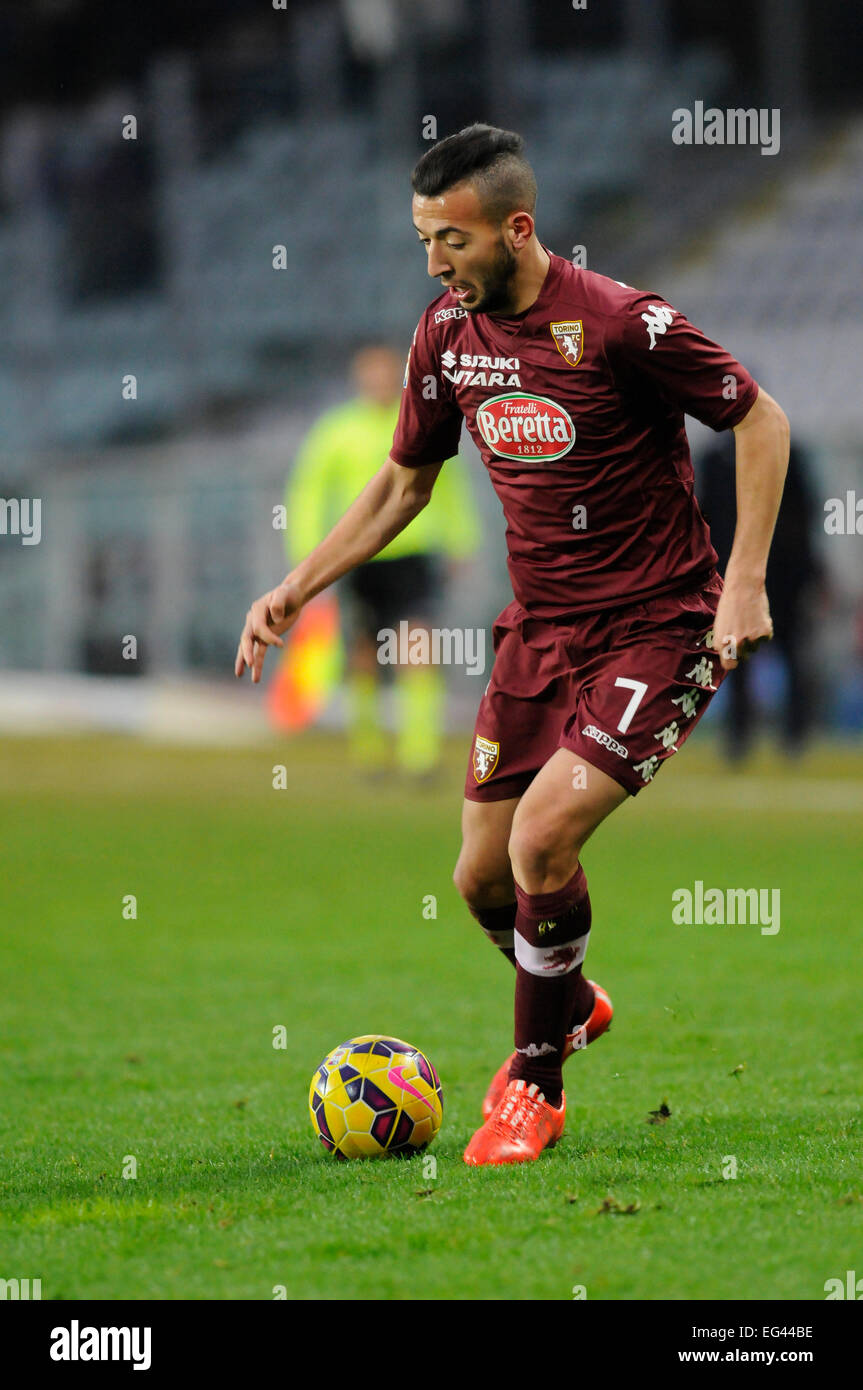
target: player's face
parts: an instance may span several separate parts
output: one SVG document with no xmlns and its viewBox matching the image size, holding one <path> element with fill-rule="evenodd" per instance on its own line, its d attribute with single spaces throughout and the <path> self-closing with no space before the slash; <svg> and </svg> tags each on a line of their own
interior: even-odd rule
<svg viewBox="0 0 863 1390">
<path fill-rule="evenodd" d="M 450 290 L 454 303 L 470 312 L 503 313 L 512 312 L 518 259 L 507 240 L 506 225 L 491 224 L 482 215 L 478 197 L 470 185 L 463 185 L 436 197 L 414 195 L 413 206 L 414 224 L 428 255 L 428 272 Z"/>
</svg>

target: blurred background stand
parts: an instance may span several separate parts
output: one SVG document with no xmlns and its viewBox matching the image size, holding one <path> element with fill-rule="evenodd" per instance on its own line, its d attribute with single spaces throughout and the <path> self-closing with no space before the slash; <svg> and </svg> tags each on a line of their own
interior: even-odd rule
<svg viewBox="0 0 863 1390">
<path fill-rule="evenodd" d="M 34 692 L 47 675 L 112 678 L 127 698 L 131 681 L 208 682 L 232 704 L 232 661 L 246 603 L 284 570 L 283 536 L 272 524 L 286 476 L 313 421 L 342 399 L 350 356 L 376 334 L 407 350 L 419 314 L 435 293 L 410 224 L 410 170 L 431 140 L 483 118 L 522 130 L 540 183 L 538 226 L 545 245 L 610 277 L 658 291 L 769 381 L 809 462 L 811 552 L 824 580 L 806 644 L 819 692 L 810 710 L 820 732 L 857 736 L 861 730 L 859 629 L 863 568 L 859 536 L 824 531 L 824 504 L 863 486 L 863 281 L 858 273 L 863 210 L 863 31 L 842 0 L 760 0 L 746 14 L 702 0 L 576 7 L 527 0 L 295 0 L 282 11 L 248 0 L 214 0 L 206 14 L 153 0 L 146 21 L 126 6 L 78 0 L 35 4 L 0 13 L 0 481 L 0 496 L 41 498 L 43 539 L 34 547 L 0 536 L 0 667 Z M 462 446 L 484 522 L 479 576 L 451 588 L 447 621 L 486 629 L 509 594 L 499 506 L 467 435 Z M 781 111 L 780 150 L 772 156 L 751 145 L 679 146 L 671 140 L 672 112 L 694 105 Z M 447 725 L 469 728 L 476 701 L 471 678 L 452 673 Z M 778 680 L 753 668 L 754 695 L 772 720 Z M 709 445 L 704 430 L 688 422 L 695 454 Z M 341 724 L 345 705 L 336 699 L 327 718 Z M 123 656 L 127 635 L 137 637 L 137 658 Z M 758 663 L 773 673 L 777 648 Z"/>
</svg>

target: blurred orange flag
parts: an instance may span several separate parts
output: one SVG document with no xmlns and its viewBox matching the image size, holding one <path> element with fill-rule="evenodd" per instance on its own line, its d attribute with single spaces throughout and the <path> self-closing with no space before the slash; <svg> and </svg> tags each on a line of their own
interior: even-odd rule
<svg viewBox="0 0 863 1390">
<path fill-rule="evenodd" d="M 298 731 L 313 723 L 325 708 L 342 675 L 343 653 L 337 599 L 331 593 L 316 596 L 305 608 L 296 623 L 286 636 L 285 645 L 277 670 L 266 691 L 266 704 L 268 715 L 274 726 L 283 730 Z"/>
</svg>

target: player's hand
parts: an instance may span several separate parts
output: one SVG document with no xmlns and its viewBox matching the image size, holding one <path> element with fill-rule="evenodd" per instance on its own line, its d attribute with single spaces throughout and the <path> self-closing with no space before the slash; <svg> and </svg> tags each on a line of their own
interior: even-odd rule
<svg viewBox="0 0 863 1390">
<path fill-rule="evenodd" d="M 734 669 L 760 645 L 773 638 L 773 626 L 764 585 L 744 585 L 733 581 L 726 583 L 717 608 L 713 629 L 713 648 L 719 653 L 721 666 L 726 670 Z"/>
<path fill-rule="evenodd" d="M 284 647 L 281 636 L 296 622 L 303 604 L 297 585 L 288 578 L 275 588 L 254 602 L 248 612 L 239 643 L 235 663 L 235 675 L 240 679 L 248 666 L 254 684 L 260 681 L 267 650 L 270 646 Z"/>
</svg>

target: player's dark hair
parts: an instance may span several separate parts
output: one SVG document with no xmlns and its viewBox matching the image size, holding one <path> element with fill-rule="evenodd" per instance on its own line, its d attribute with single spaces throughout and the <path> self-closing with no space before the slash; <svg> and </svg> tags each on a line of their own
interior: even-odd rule
<svg viewBox="0 0 863 1390">
<path fill-rule="evenodd" d="M 435 197 L 462 183 L 470 183 L 477 192 L 484 215 L 491 221 L 499 222 L 513 211 L 534 212 L 536 201 L 536 181 L 532 168 L 524 156 L 524 140 L 519 134 L 477 122 L 439 141 L 422 156 L 414 168 L 411 181 L 414 192 L 422 196 Z"/>
</svg>

